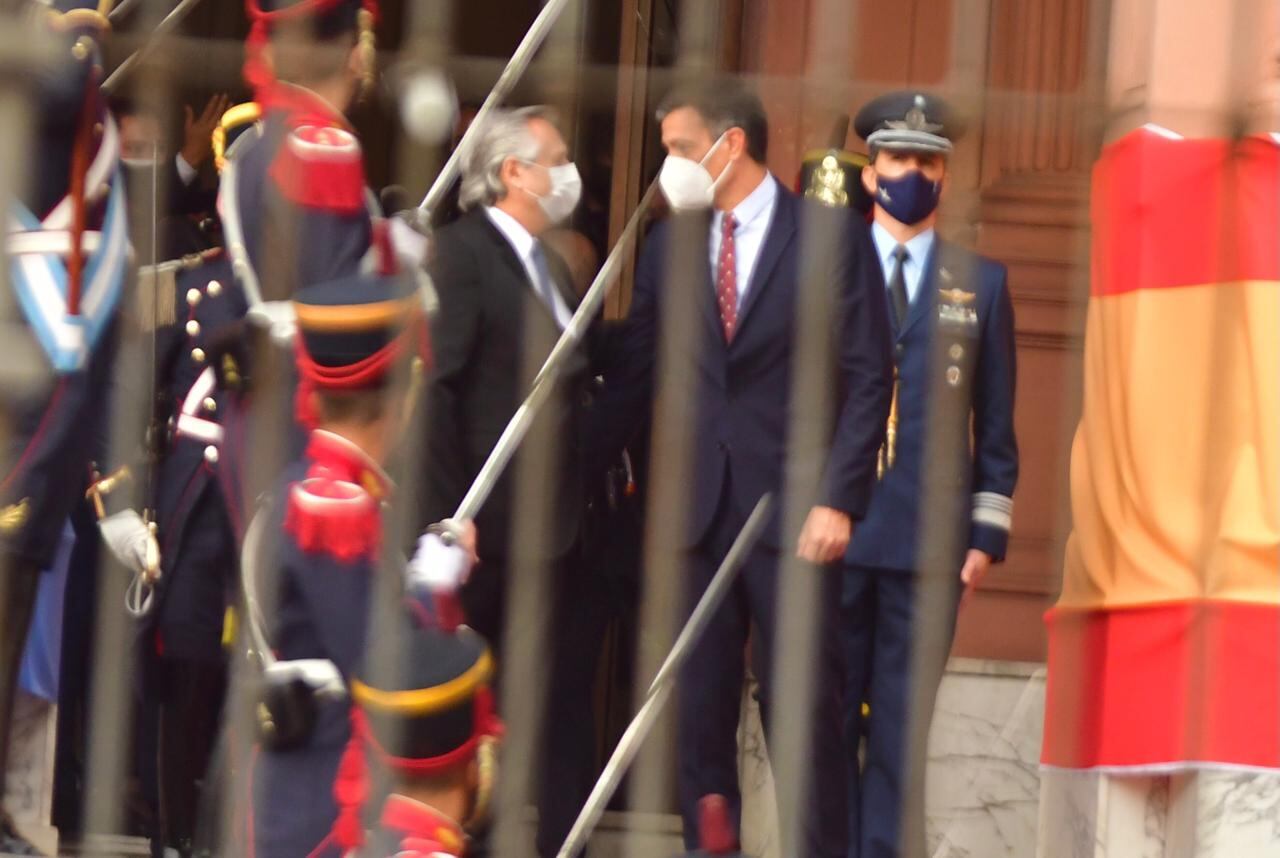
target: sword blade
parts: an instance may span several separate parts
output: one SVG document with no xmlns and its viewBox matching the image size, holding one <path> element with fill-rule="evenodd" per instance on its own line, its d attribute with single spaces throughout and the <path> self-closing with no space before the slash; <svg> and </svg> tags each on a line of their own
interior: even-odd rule
<svg viewBox="0 0 1280 858">
<path fill-rule="evenodd" d="M 656 179 L 649 187 L 571 319 L 537 374 L 530 393 L 511 419 L 453 515 L 454 520 L 462 521 L 474 518 L 482 507 L 528 431 L 536 414 L 548 397 L 572 352 L 581 342 L 615 282 L 615 276 L 622 263 L 623 257 L 638 231 L 644 216 L 658 188 Z"/>
<path fill-rule="evenodd" d="M 704 631 L 711 617 L 724 601 L 747 555 L 755 545 L 764 526 L 773 498 L 767 494 L 761 497 L 721 563 L 711 583 L 703 594 L 650 687 L 644 703 L 624 733 L 556 858 L 572 858 L 584 845 L 671 695 L 675 677 Z"/>
<path fill-rule="evenodd" d="M 121 79 L 158 43 L 161 38 L 176 27 L 202 0 L 182 0 L 179 4 L 158 24 L 152 34 L 140 48 L 122 62 L 103 83 L 101 88 L 108 93 L 112 92 Z"/>
<path fill-rule="evenodd" d="M 544 42 L 569 0 L 549 0 L 532 24 L 470 125 L 431 186 L 419 207 L 419 211 L 424 215 L 434 211 L 459 174 L 462 162 L 474 144 L 476 130 L 482 126 L 486 117 L 503 102 L 527 69 L 534 55 Z"/>
</svg>

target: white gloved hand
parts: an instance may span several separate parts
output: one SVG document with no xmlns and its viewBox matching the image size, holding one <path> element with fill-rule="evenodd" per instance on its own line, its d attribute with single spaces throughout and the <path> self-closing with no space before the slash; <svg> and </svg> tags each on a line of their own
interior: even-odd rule
<svg viewBox="0 0 1280 858">
<path fill-rule="evenodd" d="M 404 214 L 396 213 L 388 219 L 388 229 L 390 242 L 395 255 L 402 268 L 406 270 L 414 270 L 421 267 L 426 262 L 429 248 L 429 238 L 413 226 L 406 218 L 414 212 Z"/>
<path fill-rule="evenodd" d="M 430 532 L 420 536 L 416 550 L 408 565 L 408 584 L 411 592 L 454 593 L 468 580 L 473 564 L 473 557 L 462 544 L 447 544 L 438 533 Z"/>
<path fill-rule="evenodd" d="M 148 544 L 151 538 L 149 529 L 137 512 L 130 509 L 109 515 L 98 522 L 98 527 L 103 540 L 111 552 L 122 565 L 136 573 L 141 573 L 147 570 L 148 556 Z"/>
<path fill-rule="evenodd" d="M 264 301 L 250 308 L 247 314 L 251 321 L 266 328 L 273 340 L 280 344 L 287 344 L 292 341 L 296 332 L 296 314 L 293 301 Z"/>
<path fill-rule="evenodd" d="M 346 687 L 336 666 L 333 662 L 326 659 L 298 659 L 294 660 L 277 661 L 265 666 L 264 673 L 268 678 L 283 682 L 300 680 L 313 690 L 318 695 L 335 699 L 340 699 L 346 696 Z"/>
</svg>

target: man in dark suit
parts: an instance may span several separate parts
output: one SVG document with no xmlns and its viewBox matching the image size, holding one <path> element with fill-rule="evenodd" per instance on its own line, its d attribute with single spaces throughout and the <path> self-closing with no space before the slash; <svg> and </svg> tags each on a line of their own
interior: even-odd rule
<svg viewBox="0 0 1280 858">
<path fill-rule="evenodd" d="M 746 562 L 738 582 L 693 652 L 682 676 L 679 710 L 679 789 L 687 849 L 697 848 L 698 800 L 708 794 L 725 795 L 735 832 L 741 819 L 736 740 L 748 629 L 754 625 L 753 665 L 761 685 L 762 711 L 768 713 L 782 552 L 795 549 L 803 560 L 826 566 L 841 557 L 870 494 L 890 396 L 891 377 L 882 292 L 868 287 L 871 258 L 864 227 L 842 212 L 823 210 L 823 216 L 840 218 L 836 247 L 804 247 L 806 205 L 770 174 L 766 166 L 768 122 L 758 97 L 735 84 L 718 82 L 681 89 L 668 96 L 658 113 L 667 158 L 660 181 L 668 200 L 676 209 L 713 206 L 705 253 L 694 257 L 706 284 L 698 290 L 699 340 L 686 352 L 696 388 L 692 430 L 691 516 L 681 541 L 688 554 L 688 606 L 695 605 L 760 496 L 769 491 L 781 500 L 788 455 L 808 456 L 812 451 L 789 450 L 796 314 L 803 253 L 831 254 L 838 368 L 829 380 L 834 417 L 819 496 L 799 535 L 781 533 L 777 515 Z M 843 857 L 846 849 L 836 614 L 840 576 L 822 570 L 824 591 L 818 688 L 812 722 L 810 818 L 802 821 L 806 856 Z M 642 251 L 626 333 L 616 347 L 619 368 L 606 384 L 635 397 L 649 391 L 667 272 L 673 221 L 656 225 Z"/>
<path fill-rule="evenodd" d="M 924 683 L 935 692 L 945 666 L 945 647 L 924 675 L 911 677 L 916 630 L 914 616 L 922 579 L 923 539 L 939 539 L 938 531 L 927 534 L 920 524 L 927 503 L 932 528 L 952 526 L 945 587 L 953 609 L 962 583 L 972 588 L 1005 553 L 1019 462 L 1013 424 L 1015 361 L 1014 322 L 1005 266 L 944 241 L 935 234 L 938 201 L 945 186 L 948 156 L 961 127 L 944 101 L 925 94 L 900 91 L 871 102 L 858 115 L 855 128 L 870 146 L 871 162 L 863 171 L 863 184 L 876 201 L 872 237 L 881 265 L 889 312 L 879 323 L 894 336 L 897 383 L 879 484 L 846 556 L 842 627 L 845 634 L 848 756 L 850 777 L 851 857 L 886 858 L 923 850 L 923 843 L 900 844 L 904 804 L 912 815 L 923 815 L 922 795 L 904 795 L 908 727 L 914 714 L 909 707 L 913 683 Z M 955 473 L 954 488 L 938 505 L 925 498 L 926 469 L 936 485 L 938 473 Z M 856 745 L 864 727 L 860 703 L 870 701 L 865 762 L 859 767 Z M 950 439 L 950 448 L 930 451 L 927 437 Z M 950 641 L 956 612 L 950 610 L 945 638 Z"/>
<path fill-rule="evenodd" d="M 435 367 L 427 398 L 428 442 L 423 471 L 425 523 L 451 516 L 525 396 L 535 374 L 568 323 L 577 302 L 565 264 L 540 239 L 546 231 L 572 214 L 582 186 L 561 134 L 543 109 L 527 108 L 488 116 L 464 167 L 459 201 L 466 214 L 436 234 L 431 272 L 440 301 L 432 332 Z M 591 336 L 585 348 L 571 360 L 557 390 L 538 417 L 559 444 L 546 500 L 551 506 L 543 559 L 552 566 L 553 646 L 546 758 L 555 762 L 540 767 L 538 852 L 545 856 L 555 855 L 591 788 L 594 728 L 592 694 L 600 638 L 606 617 L 601 605 L 599 576 L 585 575 L 581 557 L 586 485 L 585 420 L 592 393 Z M 509 468 L 476 518 L 480 563 L 460 593 L 468 623 L 491 642 L 501 661 L 509 569 L 518 548 L 512 544 L 514 475 L 519 466 Z"/>
</svg>

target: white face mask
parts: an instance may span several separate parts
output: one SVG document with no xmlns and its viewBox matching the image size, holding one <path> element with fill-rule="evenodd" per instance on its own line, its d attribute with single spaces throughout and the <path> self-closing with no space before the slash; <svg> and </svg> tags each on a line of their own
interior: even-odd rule
<svg viewBox="0 0 1280 858">
<path fill-rule="evenodd" d="M 712 146 L 700 162 L 679 156 L 669 155 L 664 160 L 658 179 L 662 191 L 672 208 L 678 211 L 705 209 L 713 204 L 716 190 L 729 173 L 733 162 L 726 166 L 719 177 L 713 179 L 704 165 L 726 137 L 723 133 Z"/>
<path fill-rule="evenodd" d="M 550 180 L 550 191 L 543 196 L 529 191 L 525 192 L 537 198 L 540 206 L 551 223 L 558 224 L 568 219 L 580 201 L 582 186 L 581 178 L 575 164 L 571 163 L 549 167 L 532 162 L 524 163 L 547 170 Z"/>
</svg>

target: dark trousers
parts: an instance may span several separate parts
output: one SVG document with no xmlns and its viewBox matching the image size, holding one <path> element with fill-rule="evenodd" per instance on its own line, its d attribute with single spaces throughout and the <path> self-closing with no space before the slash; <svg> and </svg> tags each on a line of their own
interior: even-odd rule
<svg viewBox="0 0 1280 858">
<path fill-rule="evenodd" d="M 555 858 L 593 787 L 596 773 L 596 732 L 595 689 L 603 641 L 612 613 L 602 579 L 583 562 L 581 549 L 577 547 L 552 563 L 549 638 L 551 666 L 536 796 L 539 821 L 536 843 L 539 856 Z M 507 561 L 487 560 L 477 567 L 462 596 L 469 624 L 489 641 L 501 662 L 507 591 Z"/>
<path fill-rule="evenodd" d="M 679 797 L 687 849 L 698 848 L 698 802 L 709 793 L 726 797 L 734 823 L 739 823 L 741 811 L 737 739 L 748 634 L 754 625 L 752 662 L 760 687 L 760 706 L 767 734 L 781 555 L 774 549 L 757 547 L 747 560 L 731 592 L 710 623 L 682 671 L 678 705 Z M 823 615 L 814 618 L 820 627 L 820 657 L 809 734 L 809 750 L 804 770 L 810 774 L 808 816 L 800 821 L 805 858 L 844 858 L 847 847 L 843 734 L 840 728 L 840 656 L 837 623 L 841 581 L 836 570 L 819 570 L 823 577 Z M 724 501 L 704 541 L 688 556 L 689 593 L 688 614 L 704 592 L 747 517 Z"/>
<path fill-rule="evenodd" d="M 203 802 L 212 798 L 206 794 L 210 761 L 217 738 L 227 684 L 226 665 L 215 662 L 165 660 L 163 667 L 165 678 L 159 709 L 159 734 L 158 749 L 160 836 L 152 848 L 167 846 L 174 848 L 185 858 L 193 853 L 198 820 Z"/>
<path fill-rule="evenodd" d="M 845 569 L 841 627 L 845 652 L 845 713 L 850 839 L 849 858 L 899 858 L 926 854 L 924 843 L 902 844 L 901 823 L 907 814 L 921 821 L 924 816 L 923 794 L 911 796 L 905 789 L 912 689 L 913 631 L 918 584 L 916 573 L 850 565 Z M 945 668 L 945 651 L 920 680 L 930 690 L 929 715 Z M 865 759 L 860 767 L 858 757 L 859 740 L 866 735 Z M 948 640 L 954 631 L 955 610 L 948 614 Z M 869 718 L 863 719 L 861 703 L 870 703 Z"/>
<path fill-rule="evenodd" d="M 24 565 L 13 562 L 11 558 L 0 561 L 0 788 L 6 771 L 13 709 L 16 700 L 20 666 L 33 614 L 38 585 L 38 572 Z M 7 825 L 7 816 L 0 805 L 0 833 Z"/>
</svg>

